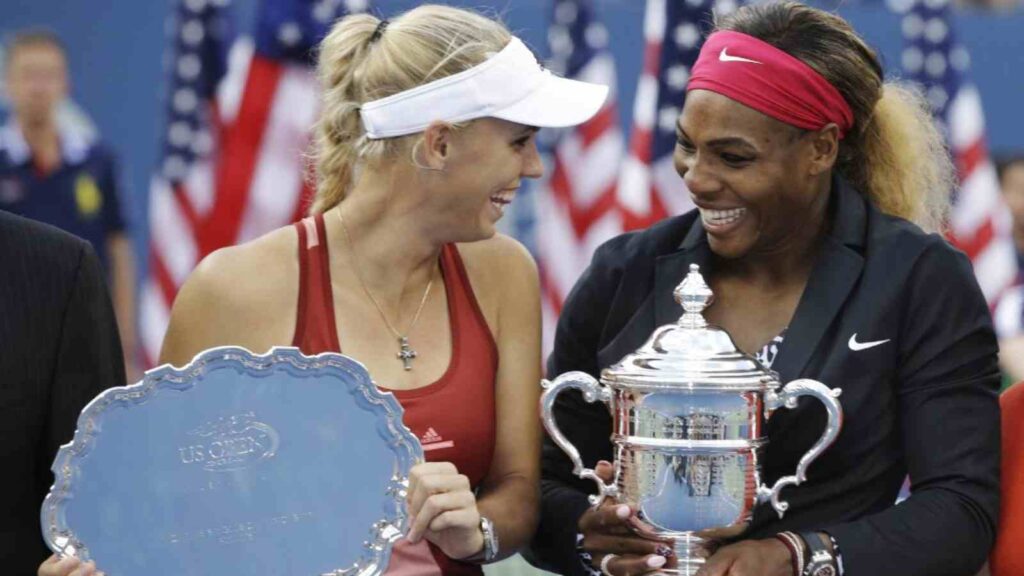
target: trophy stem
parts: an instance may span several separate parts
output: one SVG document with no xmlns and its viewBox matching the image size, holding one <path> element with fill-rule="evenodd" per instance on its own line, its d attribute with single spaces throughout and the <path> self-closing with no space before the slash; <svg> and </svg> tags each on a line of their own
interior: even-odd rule
<svg viewBox="0 0 1024 576">
<path fill-rule="evenodd" d="M 694 576 L 705 563 L 707 558 L 711 555 L 713 544 L 712 540 L 698 537 L 692 533 L 682 533 L 675 536 L 675 544 L 674 551 L 677 562 L 675 568 L 667 568 L 659 570 L 659 574 L 686 576 Z"/>
</svg>

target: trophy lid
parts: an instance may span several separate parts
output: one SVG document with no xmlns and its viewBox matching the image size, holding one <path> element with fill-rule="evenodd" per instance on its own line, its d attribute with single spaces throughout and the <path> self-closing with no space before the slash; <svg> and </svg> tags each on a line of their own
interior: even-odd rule
<svg viewBox="0 0 1024 576">
<path fill-rule="evenodd" d="M 668 389 L 719 390 L 765 390 L 777 386 L 776 375 L 761 365 L 754 357 L 739 350 L 728 333 L 719 327 L 709 325 L 703 316 L 703 311 L 713 302 L 713 293 L 700 274 L 698 265 L 691 263 L 689 273 L 674 292 L 675 300 L 682 306 L 684 313 L 677 322 L 658 327 L 641 348 L 602 371 L 601 379 L 605 384 L 615 387 Z"/>
</svg>

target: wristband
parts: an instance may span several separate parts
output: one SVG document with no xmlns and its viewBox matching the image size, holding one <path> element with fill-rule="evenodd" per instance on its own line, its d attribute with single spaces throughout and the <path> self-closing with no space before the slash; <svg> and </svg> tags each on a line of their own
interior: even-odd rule
<svg viewBox="0 0 1024 576">
<path fill-rule="evenodd" d="M 791 532 L 781 532 L 774 536 L 786 546 L 790 553 L 791 560 L 794 576 L 802 576 L 804 571 L 804 561 L 806 553 L 806 548 L 802 540 L 795 534 Z"/>
</svg>

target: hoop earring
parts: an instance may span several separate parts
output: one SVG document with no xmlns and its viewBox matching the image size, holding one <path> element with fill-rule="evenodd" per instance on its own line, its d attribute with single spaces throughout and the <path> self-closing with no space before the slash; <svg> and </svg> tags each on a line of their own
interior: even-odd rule
<svg viewBox="0 0 1024 576">
<path fill-rule="evenodd" d="M 444 172 L 446 167 L 436 168 L 432 167 L 421 164 L 417 159 L 417 153 L 419 146 L 423 140 L 418 140 L 411 151 L 411 161 L 414 166 L 420 169 L 425 170 L 439 172 Z"/>
</svg>

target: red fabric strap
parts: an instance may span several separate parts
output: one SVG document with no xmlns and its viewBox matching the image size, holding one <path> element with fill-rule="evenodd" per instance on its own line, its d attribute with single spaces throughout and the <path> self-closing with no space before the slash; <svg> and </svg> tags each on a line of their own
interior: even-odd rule
<svg viewBox="0 0 1024 576">
<path fill-rule="evenodd" d="M 693 68 L 687 91 L 702 89 L 718 93 L 783 122 L 806 130 L 818 130 L 833 122 L 840 128 L 840 139 L 851 129 L 854 120 L 851 108 L 836 88 L 807 64 L 795 57 L 753 36 L 733 31 L 718 31 L 708 37 Z"/>
</svg>

